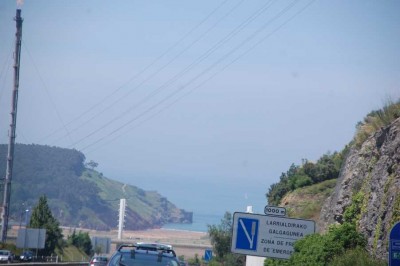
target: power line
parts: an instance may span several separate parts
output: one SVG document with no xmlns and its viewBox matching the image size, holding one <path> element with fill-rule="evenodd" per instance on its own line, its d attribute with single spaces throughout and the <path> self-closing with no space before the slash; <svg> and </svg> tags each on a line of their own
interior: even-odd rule
<svg viewBox="0 0 400 266">
<path fill-rule="evenodd" d="M 165 88 L 171 85 L 182 77 L 192 69 L 203 61 L 207 58 L 219 48 L 230 40 L 235 36 L 242 30 L 263 13 L 271 7 L 273 1 L 269 1 L 251 15 L 223 38 L 216 43 L 204 53 L 188 66 L 178 73 L 171 78 L 166 82 L 160 86 L 155 90 L 149 94 L 137 104 L 132 106 L 127 109 L 121 114 L 113 118 L 98 128 L 94 130 L 84 137 L 80 139 L 71 146 L 72 147 L 77 144 L 78 144 L 102 130 L 119 120 L 134 110 L 139 106 L 143 104 L 161 92 Z"/>
<path fill-rule="evenodd" d="M 134 122 L 166 101 L 181 91 L 189 85 L 199 77 L 202 76 L 237 50 L 247 42 L 252 39 L 268 26 L 271 23 L 275 20 L 279 18 L 291 9 L 299 0 L 295 0 L 260 28 L 250 37 L 237 46 L 232 50 L 221 58 L 216 62 L 193 79 L 187 84 L 179 89 L 170 94 L 170 95 L 157 103 L 140 114 L 120 127 L 113 131 L 107 135 L 88 145 L 81 150 L 84 150 L 91 147 L 115 133 L 125 127 L 125 126 Z M 232 60 L 221 69 L 199 84 L 185 94 L 181 96 L 151 116 L 149 117 L 151 118 L 160 113 L 164 110 L 170 107 L 196 89 L 202 86 L 231 65 L 237 61 L 256 47 L 272 35 L 278 31 L 297 16 L 310 6 L 315 0 L 312 0 L 306 5 L 285 21 L 249 48 L 243 53 L 238 56 Z M 135 127 L 149 120 L 150 118 L 143 120 L 138 124 Z M 120 135 L 107 142 L 108 143 L 116 139 Z"/>
<path fill-rule="evenodd" d="M 244 0 L 241 0 L 222 17 L 215 23 L 204 32 L 187 46 L 177 54 L 170 60 L 156 71 L 154 72 L 139 84 L 129 91 L 117 99 L 101 111 L 95 114 L 71 130 L 75 131 L 78 130 L 84 126 L 90 121 L 98 117 L 102 114 L 111 109 L 115 105 L 119 102 L 124 99 L 134 91 L 143 86 L 147 82 L 151 80 L 158 74 L 177 59 L 185 52 L 198 42 L 207 34 L 213 29 L 224 19 L 228 16 L 243 3 Z M 92 136 L 94 134 L 99 130 L 104 128 L 118 120 L 141 105 L 149 99 L 158 94 L 158 93 L 152 93 L 149 95 L 137 105 L 130 108 L 124 112 L 123 112 L 122 116 L 120 115 L 117 116 L 104 126 L 103 126 L 92 132 L 93 134 L 89 134 L 88 137 Z M 55 141 L 56 142 L 64 138 L 65 134 Z M 155 91 L 161 90 L 163 88 L 159 88 Z M 201 24 L 206 20 L 202 20 L 204 21 L 199 24 Z M 79 140 L 78 143 L 74 143 L 74 145 L 79 143 Z M 168 87 L 168 85 L 165 86 Z"/>
<path fill-rule="evenodd" d="M 32 62 L 32 64 L 34 67 L 46 93 L 47 97 L 48 97 L 57 116 L 64 129 L 68 136 L 70 141 L 73 142 L 71 135 L 59 112 L 57 107 L 52 97 L 44 80 L 41 75 L 37 66 L 27 46 L 23 40 L 22 42 L 23 46 Z"/>
<path fill-rule="evenodd" d="M 185 34 L 177 41 L 168 48 L 148 65 L 141 70 L 127 81 L 111 93 L 106 96 L 101 100 L 97 103 L 92 106 L 85 111 L 74 119 L 67 123 L 66 125 L 70 125 L 103 104 L 116 94 L 124 87 L 130 84 L 131 82 L 139 77 L 159 61 L 187 38 L 195 31 L 203 25 L 214 14 L 228 2 L 228 0 L 224 0 L 224 1 L 211 11 L 208 15 Z M 76 127 L 72 130 L 74 131 L 78 129 L 89 121 L 99 116 L 103 113 L 111 108 L 123 99 L 124 99 L 133 92 L 160 72 L 175 60 L 176 60 L 178 56 L 182 54 L 190 48 L 196 42 L 192 42 L 192 44 L 186 48 L 165 65 L 159 69 L 145 80 L 146 81 L 142 82 L 137 86 L 127 92 L 109 105 L 100 112 L 92 116 Z M 55 134 L 61 130 L 59 128 L 38 141 L 41 142 L 46 139 L 47 139 Z M 200 41 L 199 37 L 197 41 Z M 56 140 L 57 142 L 60 138 Z"/>
</svg>

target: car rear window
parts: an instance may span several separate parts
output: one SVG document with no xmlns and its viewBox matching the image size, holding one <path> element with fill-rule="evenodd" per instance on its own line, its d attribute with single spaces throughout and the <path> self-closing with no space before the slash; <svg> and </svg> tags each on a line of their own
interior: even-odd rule
<svg viewBox="0 0 400 266">
<path fill-rule="evenodd" d="M 164 266 L 179 266 L 178 262 L 173 258 L 172 257 L 164 256 L 161 257 L 161 260 L 158 260 L 158 255 L 156 254 L 151 254 L 141 253 L 137 252 L 133 257 L 130 253 L 124 253 L 121 258 L 118 256 L 118 258 L 113 258 L 111 262 L 110 261 L 110 266 Z"/>
<path fill-rule="evenodd" d="M 94 257 L 93 260 L 96 261 L 101 261 L 106 262 L 108 260 L 107 257 Z"/>
</svg>

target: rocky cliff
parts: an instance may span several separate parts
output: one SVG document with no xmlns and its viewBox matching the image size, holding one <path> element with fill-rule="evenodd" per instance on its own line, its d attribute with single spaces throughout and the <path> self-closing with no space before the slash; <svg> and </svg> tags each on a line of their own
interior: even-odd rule
<svg viewBox="0 0 400 266">
<path fill-rule="evenodd" d="M 333 194 L 327 199 L 322 208 L 320 219 L 320 231 L 325 231 L 330 224 L 343 222 L 345 209 L 351 206 L 358 210 L 356 223 L 360 232 L 364 234 L 368 240 L 367 248 L 370 253 L 380 258 L 387 258 L 388 248 L 388 236 L 393 225 L 400 220 L 400 117 L 392 122 L 389 126 L 382 128 L 360 145 L 353 145 L 343 165 Z"/>
</svg>

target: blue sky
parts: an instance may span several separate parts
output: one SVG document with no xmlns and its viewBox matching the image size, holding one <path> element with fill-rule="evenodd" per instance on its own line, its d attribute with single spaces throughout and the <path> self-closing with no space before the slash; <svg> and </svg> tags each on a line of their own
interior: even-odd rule
<svg viewBox="0 0 400 266">
<path fill-rule="evenodd" d="M 21 7 L 24 20 L 17 130 L 17 142 L 52 145 L 80 150 L 90 159 L 99 163 L 98 170 L 109 177 L 150 190 L 157 190 L 182 208 L 202 212 L 244 211 L 247 204 L 256 205 L 255 211 L 262 212 L 266 191 L 292 163 L 300 164 L 301 159 L 317 160 L 323 153 L 342 149 L 353 137 L 356 123 L 372 110 L 380 108 L 388 98 L 400 98 L 400 1 L 246 1 L 242 0 L 184 1 L 111 1 L 99 0 L 64 1 L 25 0 Z M 0 1 L 0 143 L 7 143 L 12 82 L 12 58 L 15 28 L 15 1 Z"/>
</svg>

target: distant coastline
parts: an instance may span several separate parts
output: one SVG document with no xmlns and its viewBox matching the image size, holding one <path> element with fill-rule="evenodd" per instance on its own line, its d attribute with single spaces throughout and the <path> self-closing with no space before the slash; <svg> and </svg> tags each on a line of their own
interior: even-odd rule
<svg viewBox="0 0 400 266">
<path fill-rule="evenodd" d="M 222 215 L 204 214 L 198 213 L 194 213 L 193 216 L 193 222 L 189 224 L 181 223 L 183 224 L 175 223 L 165 224 L 165 225 L 161 227 L 161 229 L 172 230 L 184 231 L 193 232 L 200 232 L 204 233 L 208 232 L 208 225 L 215 225 L 220 224 L 221 220 L 223 217 Z"/>
</svg>

